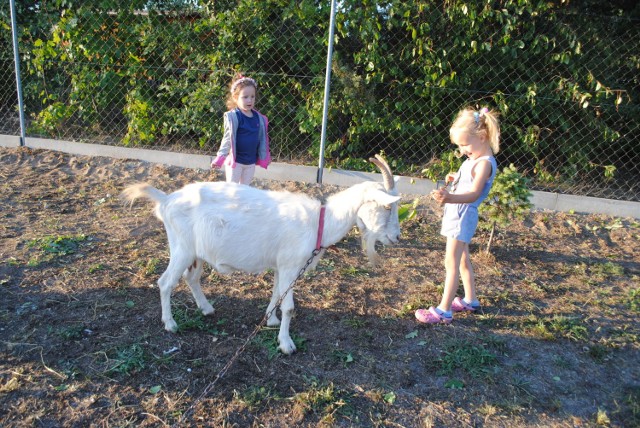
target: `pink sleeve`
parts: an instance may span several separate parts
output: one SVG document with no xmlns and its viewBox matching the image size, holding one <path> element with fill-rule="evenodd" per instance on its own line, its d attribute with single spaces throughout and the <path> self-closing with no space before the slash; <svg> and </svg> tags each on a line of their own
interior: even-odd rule
<svg viewBox="0 0 640 428">
<path fill-rule="evenodd" d="M 267 158 L 268 159 L 258 159 L 255 164 L 265 169 L 267 169 L 267 168 L 271 161 L 271 158 L 269 154 Z"/>
<path fill-rule="evenodd" d="M 223 165 L 226 158 L 226 156 L 220 155 L 221 156 L 217 156 L 212 160 L 211 165 L 212 168 L 219 168 Z"/>
</svg>

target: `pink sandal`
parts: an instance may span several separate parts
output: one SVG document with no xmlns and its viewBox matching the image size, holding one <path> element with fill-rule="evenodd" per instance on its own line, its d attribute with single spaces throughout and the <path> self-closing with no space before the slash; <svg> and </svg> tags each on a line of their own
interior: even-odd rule
<svg viewBox="0 0 640 428">
<path fill-rule="evenodd" d="M 463 299 L 459 297 L 455 297 L 451 307 L 452 311 L 457 312 L 468 311 L 473 312 L 480 308 L 478 307 L 480 306 L 473 306 L 469 304 L 466 303 Z"/>
<path fill-rule="evenodd" d="M 449 324 L 453 321 L 453 317 L 446 317 L 438 313 L 434 307 L 430 307 L 428 310 L 424 309 L 420 309 L 416 310 L 415 315 L 416 318 L 419 322 L 427 324 L 438 324 L 440 323 Z"/>
</svg>

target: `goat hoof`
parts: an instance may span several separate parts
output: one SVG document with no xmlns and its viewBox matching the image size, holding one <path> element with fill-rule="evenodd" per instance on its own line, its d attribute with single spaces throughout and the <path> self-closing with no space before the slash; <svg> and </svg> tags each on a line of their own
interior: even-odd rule
<svg viewBox="0 0 640 428">
<path fill-rule="evenodd" d="M 178 326 L 176 322 L 172 319 L 172 320 L 165 322 L 165 330 L 172 333 L 176 333 L 178 330 Z"/>
<path fill-rule="evenodd" d="M 381 261 L 381 257 L 377 255 L 374 255 L 370 257 L 368 263 L 371 269 L 372 268 L 376 268 L 379 266 L 380 266 Z"/>
<path fill-rule="evenodd" d="M 282 352 L 282 353 L 286 355 L 290 355 L 296 351 L 296 347 L 292 340 L 290 338 L 286 340 L 282 340 L 281 339 L 279 348 Z"/>
<path fill-rule="evenodd" d="M 208 305 L 208 307 L 201 308 L 201 311 L 204 316 L 208 316 L 214 314 L 214 308 L 210 305 Z"/>
</svg>

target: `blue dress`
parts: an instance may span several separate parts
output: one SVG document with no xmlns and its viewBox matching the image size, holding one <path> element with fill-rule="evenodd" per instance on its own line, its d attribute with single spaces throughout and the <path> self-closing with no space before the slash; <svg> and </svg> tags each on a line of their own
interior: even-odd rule
<svg viewBox="0 0 640 428">
<path fill-rule="evenodd" d="M 244 114 L 238 109 L 236 109 L 236 115 L 238 119 L 238 127 L 236 133 L 236 162 L 245 165 L 251 165 L 255 164 L 258 158 L 258 149 L 260 141 L 260 123 L 258 114 L 254 112 L 252 117 L 249 117 Z"/>
<path fill-rule="evenodd" d="M 468 159 L 464 161 L 458 172 L 456 179 L 450 193 L 455 194 L 460 194 L 469 192 L 473 181 L 472 172 L 473 168 L 478 161 L 487 160 L 491 162 L 492 170 L 491 174 L 484 186 L 478 199 L 472 203 L 460 204 L 445 204 L 441 230 L 441 235 L 461 241 L 468 244 L 474 235 L 478 224 L 478 207 L 485 200 L 489 193 L 496 175 L 497 169 L 497 163 L 494 156 L 484 156 L 474 160 Z"/>
</svg>

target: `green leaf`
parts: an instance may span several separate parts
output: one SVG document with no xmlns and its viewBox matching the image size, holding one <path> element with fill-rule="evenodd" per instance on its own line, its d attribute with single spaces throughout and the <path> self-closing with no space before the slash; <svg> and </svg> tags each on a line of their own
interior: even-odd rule
<svg viewBox="0 0 640 428">
<path fill-rule="evenodd" d="M 397 398 L 396 394 L 393 392 L 389 392 L 385 394 L 384 394 L 383 398 L 386 403 L 390 404 L 394 404 Z"/>
<path fill-rule="evenodd" d="M 444 384 L 445 388 L 456 389 L 463 389 L 465 385 L 464 385 L 463 381 L 462 381 L 458 379 L 450 379 Z"/>
</svg>

